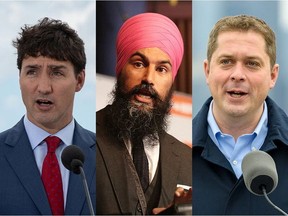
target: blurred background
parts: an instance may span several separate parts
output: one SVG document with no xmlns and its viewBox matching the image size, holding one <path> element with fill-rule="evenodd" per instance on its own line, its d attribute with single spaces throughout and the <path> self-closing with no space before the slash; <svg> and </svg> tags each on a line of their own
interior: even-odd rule
<svg viewBox="0 0 288 216">
<path fill-rule="evenodd" d="M 173 98 L 173 104 L 168 132 L 185 143 L 191 146 L 192 134 L 191 136 L 192 126 L 192 48 L 192 1 L 179 1 L 175 0 L 165 1 L 152 1 L 96 1 L 96 24 L 97 28 L 96 43 L 96 73 L 96 110 L 103 108 L 112 100 L 110 95 L 116 80 L 115 76 L 116 56 L 116 48 L 115 44 L 117 34 L 122 24 L 129 18 L 134 15 L 145 12 L 155 12 L 165 15 L 175 22 L 179 29 L 182 35 L 184 43 L 184 57 L 178 73 L 174 83 L 176 92 Z"/>
<path fill-rule="evenodd" d="M 193 5 L 192 9 L 193 19 L 192 29 L 193 35 L 192 45 L 193 67 L 193 117 L 197 114 L 202 105 L 210 95 L 210 93 L 205 81 L 205 77 L 203 67 L 203 62 L 206 57 L 206 53 L 208 38 L 208 36 L 215 23 L 221 18 L 225 16 L 244 14 L 254 15 L 262 19 L 272 28 L 276 35 L 277 43 L 277 62 L 280 66 L 280 70 L 278 80 L 276 85 L 269 95 L 274 99 L 279 106 L 283 108 L 286 113 L 288 113 L 288 98 L 287 94 L 288 86 L 288 77 L 287 79 L 288 69 L 287 53 L 288 43 L 288 1 L 203 1 L 193 1 Z"/>
<path fill-rule="evenodd" d="M 80 92 L 76 93 L 74 107 L 74 117 L 82 126 L 92 131 L 95 131 L 95 114 L 96 106 L 95 99 L 96 95 L 95 88 L 96 43 L 95 39 L 96 35 L 96 4 L 95 0 L 84 0 L 82 1 L 67 0 L 63 1 L 0 1 L 0 15 L 1 19 L 0 26 L 1 31 L 0 38 L 0 57 L 1 61 L 0 74 L 0 99 L 1 103 L 0 110 L 0 132 L 1 132 L 15 125 L 25 113 L 26 111 L 22 101 L 19 84 L 19 72 L 16 65 L 16 58 L 17 60 L 16 50 L 12 45 L 12 40 L 16 39 L 21 28 L 24 24 L 33 25 L 39 22 L 37 21 L 46 16 L 51 18 L 58 19 L 68 23 L 70 27 L 74 28 L 85 43 L 85 48 L 87 61 L 86 70 L 86 79 L 84 87 Z"/>
</svg>

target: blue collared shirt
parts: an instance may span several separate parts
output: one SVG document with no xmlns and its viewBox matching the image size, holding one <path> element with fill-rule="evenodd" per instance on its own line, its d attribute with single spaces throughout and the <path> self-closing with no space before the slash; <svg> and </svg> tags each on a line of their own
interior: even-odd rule
<svg viewBox="0 0 288 216">
<path fill-rule="evenodd" d="M 66 204 L 66 198 L 68 189 L 69 175 L 69 170 L 66 169 L 63 165 L 61 161 L 61 154 L 63 150 L 66 146 L 71 145 L 73 137 L 75 125 L 74 119 L 64 128 L 56 133 L 57 134 L 50 134 L 37 126 L 30 121 L 29 120 L 25 114 L 24 121 L 24 125 L 31 145 L 40 174 L 42 173 L 42 165 L 45 157 L 47 153 L 47 146 L 45 143 L 44 139 L 49 136 L 51 135 L 59 137 L 62 141 L 56 151 L 56 155 L 59 163 L 62 179 L 63 186 L 64 200 L 64 208 Z"/>
<path fill-rule="evenodd" d="M 244 134 L 238 137 L 237 141 L 235 143 L 234 137 L 228 134 L 225 134 L 221 132 L 216 122 L 212 112 L 213 99 L 210 104 L 209 110 L 207 118 L 208 124 L 208 133 L 210 137 L 219 149 L 230 163 L 238 179 L 242 175 L 242 171 L 241 167 L 242 161 L 245 155 L 251 151 L 255 150 L 259 150 L 263 144 L 267 134 L 268 130 L 268 116 L 267 105 L 264 100 L 264 110 L 259 122 L 255 129 L 253 133 L 249 134 Z"/>
</svg>

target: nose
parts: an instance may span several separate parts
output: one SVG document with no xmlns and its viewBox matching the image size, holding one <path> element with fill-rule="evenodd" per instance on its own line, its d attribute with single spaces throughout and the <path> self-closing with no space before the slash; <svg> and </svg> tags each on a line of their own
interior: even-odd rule
<svg viewBox="0 0 288 216">
<path fill-rule="evenodd" d="M 144 77 L 144 81 L 145 81 L 150 84 L 153 85 L 155 77 L 155 72 L 156 72 L 153 66 L 148 66 L 145 71 Z"/>
<path fill-rule="evenodd" d="M 230 79 L 233 81 L 242 81 L 246 80 L 245 70 L 241 64 L 239 63 L 240 64 L 236 64 L 234 68 L 232 70 L 232 74 L 231 72 Z"/>
<path fill-rule="evenodd" d="M 44 94 L 48 94 L 52 92 L 52 88 L 51 81 L 50 77 L 45 73 L 43 73 L 41 74 L 43 75 L 39 76 L 37 89 L 39 93 Z"/>
</svg>

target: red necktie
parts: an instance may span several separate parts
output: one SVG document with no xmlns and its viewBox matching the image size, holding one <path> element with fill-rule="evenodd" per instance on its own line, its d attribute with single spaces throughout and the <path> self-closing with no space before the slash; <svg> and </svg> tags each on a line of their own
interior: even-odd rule
<svg viewBox="0 0 288 216">
<path fill-rule="evenodd" d="M 55 152 L 61 141 L 62 140 L 55 136 L 50 136 L 45 139 L 47 146 L 48 149 L 47 154 L 43 162 L 42 171 L 42 179 L 46 192 L 52 212 L 53 215 L 64 215 L 64 202 L 63 191 L 61 174 L 57 158 Z"/>
</svg>

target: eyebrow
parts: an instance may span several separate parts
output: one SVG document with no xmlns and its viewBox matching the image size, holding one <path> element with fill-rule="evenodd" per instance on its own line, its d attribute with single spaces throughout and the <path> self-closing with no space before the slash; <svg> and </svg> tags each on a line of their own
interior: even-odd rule
<svg viewBox="0 0 288 216">
<path fill-rule="evenodd" d="M 48 65 L 48 68 L 51 69 L 60 69 L 65 68 L 63 69 L 68 68 L 64 65 Z M 43 67 L 41 65 L 35 64 L 30 64 L 32 65 L 27 65 L 24 67 L 25 69 L 28 68 L 33 68 L 37 69 Z"/>
<path fill-rule="evenodd" d="M 226 54 L 221 54 L 223 55 L 219 55 L 217 58 L 217 59 L 226 58 L 235 58 L 234 55 Z M 258 56 L 254 56 L 250 55 L 252 56 L 246 56 L 245 59 L 256 59 L 260 61 L 262 61 L 262 58 Z"/>
<path fill-rule="evenodd" d="M 40 65 L 34 64 L 36 65 L 27 65 L 23 68 L 25 69 L 28 68 L 40 68 Z"/>
<path fill-rule="evenodd" d="M 149 59 L 143 54 L 139 52 L 136 52 L 130 56 L 130 59 L 135 56 L 140 56 L 144 61 L 148 63 L 149 61 Z M 170 61 L 168 60 L 164 60 L 156 62 L 159 64 L 169 64 L 172 68 L 172 65 Z"/>
<path fill-rule="evenodd" d="M 66 69 L 67 67 L 63 65 L 48 65 L 48 68 L 53 69 Z"/>
</svg>

